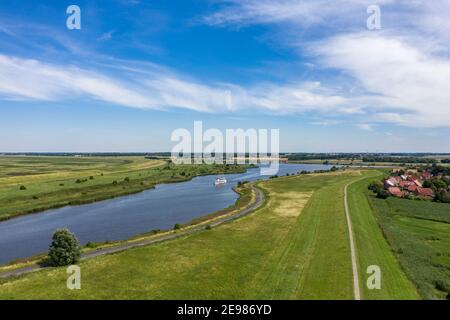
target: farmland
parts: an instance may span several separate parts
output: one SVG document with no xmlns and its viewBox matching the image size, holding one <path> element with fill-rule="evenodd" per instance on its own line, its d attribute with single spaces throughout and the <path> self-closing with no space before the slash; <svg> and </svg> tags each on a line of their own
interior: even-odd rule
<svg viewBox="0 0 450 320">
<path fill-rule="evenodd" d="M 360 171 L 349 171 L 323 174 L 315 174 L 286 177 L 260 182 L 259 187 L 265 191 L 267 201 L 264 206 L 248 216 L 222 226 L 177 239 L 150 246 L 131 249 L 120 253 L 94 258 L 80 263 L 83 281 L 82 290 L 70 291 L 65 288 L 66 275 L 65 268 L 45 270 L 16 279 L 6 280 L 0 287 L 0 298 L 93 299 L 106 298 L 123 299 L 195 299 L 220 298 L 239 299 L 353 299 L 352 274 L 347 230 L 343 202 L 343 186 L 361 177 Z"/>
<path fill-rule="evenodd" d="M 205 165 L 172 165 L 162 160 L 150 160 L 143 157 L 7 157 L 0 157 L 0 221 L 16 216 L 62 206 L 82 204 L 134 193 L 154 187 L 157 183 L 183 181 L 199 175 L 222 173 L 243 172 L 245 168 L 241 166 Z"/>
<path fill-rule="evenodd" d="M 374 180 L 379 180 L 382 175 L 379 171 L 372 171 L 371 176 L 361 180 L 349 186 L 348 191 L 348 200 L 355 237 L 359 269 L 359 275 L 363 299 L 415 299 L 419 298 L 415 288 L 411 281 L 407 278 L 378 225 L 367 197 L 367 185 Z M 368 267 L 374 265 L 379 266 L 381 270 L 381 290 L 369 290 L 366 284 L 367 275 L 366 271 Z"/>
<path fill-rule="evenodd" d="M 391 198 L 384 200 L 370 196 L 369 200 L 383 231 L 402 266 L 409 278 L 413 280 L 422 298 L 427 299 L 448 299 L 450 292 L 450 205 L 446 204 Z"/>
</svg>

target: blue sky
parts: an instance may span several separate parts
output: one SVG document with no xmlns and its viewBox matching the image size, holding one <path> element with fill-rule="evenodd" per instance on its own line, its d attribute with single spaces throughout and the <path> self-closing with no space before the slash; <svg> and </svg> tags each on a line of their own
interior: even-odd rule
<svg viewBox="0 0 450 320">
<path fill-rule="evenodd" d="M 450 47 L 449 1 L 444 0 L 429 1 L 379 0 L 383 29 L 371 31 L 366 28 L 367 7 L 374 2 L 362 0 L 284 0 L 280 1 L 250 0 L 141 1 L 136 0 L 92 1 L 22 1 L 2 1 L 0 5 L 0 152 L 31 151 L 163 151 L 171 149 L 170 133 L 177 128 L 192 129 L 194 120 L 203 120 L 205 128 L 280 128 L 281 151 L 321 152 L 450 152 Z M 66 8 L 74 3 L 81 8 L 81 30 L 68 30 Z"/>
</svg>

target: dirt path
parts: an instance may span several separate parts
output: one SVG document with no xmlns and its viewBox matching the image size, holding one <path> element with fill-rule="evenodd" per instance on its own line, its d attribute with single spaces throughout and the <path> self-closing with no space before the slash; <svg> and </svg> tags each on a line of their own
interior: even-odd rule
<svg viewBox="0 0 450 320">
<path fill-rule="evenodd" d="M 354 298 L 356 300 L 361 300 L 359 281 L 358 268 L 357 263 L 357 259 L 354 241 L 353 234 L 353 230 L 350 216 L 348 207 L 347 194 L 347 187 L 351 184 L 355 182 L 355 181 L 346 185 L 344 189 L 344 200 L 345 212 L 347 221 L 349 237 L 351 254 L 352 266 L 353 276 Z"/>
<path fill-rule="evenodd" d="M 97 250 L 83 254 L 81 260 L 87 259 L 112 253 L 123 251 L 131 248 L 149 245 L 193 234 L 203 230 L 205 230 L 206 225 L 204 223 L 185 230 L 181 230 L 176 233 L 170 234 L 156 238 L 116 246 Z M 220 218 L 209 224 L 212 228 L 234 220 L 246 215 L 262 206 L 264 202 L 264 195 L 262 191 L 252 185 L 252 190 L 255 191 L 256 198 L 254 203 L 233 215 Z M 46 269 L 50 269 L 50 267 L 42 267 L 36 264 L 32 265 L 6 272 L 0 273 L 0 278 L 5 278 L 14 276 L 18 276 L 23 274 Z"/>
</svg>

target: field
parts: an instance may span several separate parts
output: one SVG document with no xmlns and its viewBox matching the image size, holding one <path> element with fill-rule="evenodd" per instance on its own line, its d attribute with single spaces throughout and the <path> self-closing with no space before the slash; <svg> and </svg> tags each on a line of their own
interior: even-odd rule
<svg viewBox="0 0 450 320">
<path fill-rule="evenodd" d="M 202 165 L 170 165 L 164 160 L 150 160 L 142 157 L 8 157 L 0 157 L 0 221 L 19 215 L 67 205 L 73 205 L 92 202 L 138 192 L 151 188 L 158 183 L 183 181 L 197 175 L 239 172 L 243 171 L 244 167 L 216 165 L 212 166 Z"/>
<path fill-rule="evenodd" d="M 343 203 L 343 189 L 346 184 L 363 177 L 359 171 L 349 171 L 324 174 L 314 174 L 274 179 L 259 183 L 266 195 L 267 201 L 265 205 L 252 214 L 230 223 L 181 238 L 150 246 L 131 249 L 124 252 L 83 261 L 80 265 L 82 272 L 82 289 L 78 291 L 67 290 L 65 286 L 67 276 L 64 268 L 45 270 L 16 279 L 6 280 L 0 287 L 0 299 L 34 298 L 55 299 L 99 299 L 104 298 L 123 299 L 215 299 L 219 298 L 238 299 L 353 299 L 352 275 L 348 236 Z"/>
<path fill-rule="evenodd" d="M 377 171 L 372 171 L 371 177 L 363 179 L 349 186 L 348 191 L 348 201 L 355 237 L 357 254 L 359 266 L 359 275 L 362 299 L 415 299 L 419 298 L 416 290 L 414 286 L 404 273 L 382 232 L 377 222 L 367 197 L 367 187 L 370 182 L 381 179 L 382 173 Z M 380 266 L 381 274 L 381 290 L 369 290 L 366 284 L 368 276 L 366 272 L 368 267 L 374 265 Z"/>
<path fill-rule="evenodd" d="M 383 173 L 377 170 L 347 170 L 321 174 L 311 174 L 278 178 L 256 183 L 266 196 L 266 204 L 251 214 L 232 222 L 207 230 L 161 243 L 86 260 L 80 263 L 82 274 L 82 290 L 70 291 L 65 287 L 67 275 L 64 268 L 45 270 L 15 278 L 5 279 L 0 282 L 0 299 L 206 299 L 354 299 L 349 240 L 343 201 L 344 187 L 348 184 L 348 202 L 353 228 L 362 299 L 444 299 L 448 296 L 450 280 L 450 206 L 446 204 L 390 198 L 383 200 L 375 198 L 367 189 L 368 183 L 380 179 Z M 379 265 L 381 272 L 381 290 L 369 290 L 366 284 L 369 275 L 366 271 L 370 265 Z"/>
<path fill-rule="evenodd" d="M 425 299 L 441 299 L 450 298 L 450 205 L 423 201 L 417 201 L 391 198 L 383 200 L 370 196 L 369 200 L 384 232 L 408 277 L 413 280 L 421 296 Z"/>
</svg>

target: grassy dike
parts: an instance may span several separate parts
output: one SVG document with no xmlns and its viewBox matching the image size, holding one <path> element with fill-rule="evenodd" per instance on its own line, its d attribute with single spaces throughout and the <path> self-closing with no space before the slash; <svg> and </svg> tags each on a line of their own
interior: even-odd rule
<svg viewBox="0 0 450 320">
<path fill-rule="evenodd" d="M 265 205 L 249 215 L 215 228 L 154 245 L 130 249 L 119 253 L 89 259 L 80 263 L 82 275 L 82 290 L 73 291 L 66 289 L 66 276 L 65 268 L 45 270 L 13 279 L 8 279 L 0 285 L 0 299 L 102 299 L 222 299 L 353 299 L 352 273 L 347 229 L 343 202 L 344 186 L 368 174 L 353 170 L 352 171 L 284 177 L 258 183 L 259 187 L 264 190 L 266 197 Z"/>
<path fill-rule="evenodd" d="M 150 160 L 143 157 L 88 157 L 84 158 L 68 157 L 0 157 L 0 221 L 21 215 L 69 205 L 78 205 L 136 193 L 151 188 L 160 183 L 169 183 L 185 181 L 200 175 L 231 173 L 240 173 L 246 170 L 245 166 L 229 165 L 171 165 L 162 160 Z"/>
<path fill-rule="evenodd" d="M 367 187 L 370 182 L 381 179 L 382 173 L 378 171 L 369 171 L 367 178 L 358 181 L 352 184 L 348 188 L 348 204 L 353 226 L 358 262 L 360 285 L 362 295 L 362 299 L 392 299 L 396 300 L 403 299 L 419 299 L 418 294 L 414 286 L 404 273 L 389 244 L 383 235 L 369 202 L 367 196 Z M 381 271 L 381 290 L 369 290 L 366 284 L 369 274 L 365 273 L 370 265 L 376 265 L 380 267 Z"/>
</svg>

